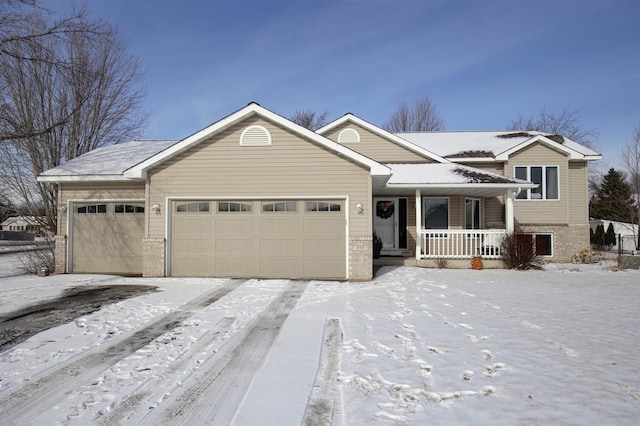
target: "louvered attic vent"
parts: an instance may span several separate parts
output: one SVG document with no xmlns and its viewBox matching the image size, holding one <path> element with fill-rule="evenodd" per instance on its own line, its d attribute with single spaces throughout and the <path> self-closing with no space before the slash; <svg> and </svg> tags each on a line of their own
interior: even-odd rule
<svg viewBox="0 0 640 426">
<path fill-rule="evenodd" d="M 269 132 L 265 127 L 258 125 L 254 125 L 246 128 L 242 133 L 240 137 L 240 146 L 267 146 L 272 144 L 271 136 Z"/>
<path fill-rule="evenodd" d="M 338 136 L 338 142 L 342 143 L 359 142 L 360 142 L 360 137 L 359 133 L 355 130 L 351 129 L 344 129 Z"/>
</svg>

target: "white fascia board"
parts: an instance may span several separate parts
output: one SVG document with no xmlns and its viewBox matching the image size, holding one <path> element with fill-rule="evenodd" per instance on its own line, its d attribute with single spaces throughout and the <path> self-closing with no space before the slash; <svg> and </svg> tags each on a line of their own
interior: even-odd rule
<svg viewBox="0 0 640 426">
<path fill-rule="evenodd" d="M 569 158 L 569 160 L 584 160 L 586 156 L 570 148 L 568 148 L 559 143 L 553 141 L 542 135 L 537 135 L 496 155 L 496 160 L 507 161 L 511 154 L 521 150 L 534 143 L 539 142 L 555 150 L 565 153 Z"/>
<path fill-rule="evenodd" d="M 51 182 L 55 183 L 72 182 L 93 182 L 112 181 L 129 182 L 140 181 L 141 179 L 128 178 L 122 175 L 43 175 L 36 177 L 38 182 Z"/>
<path fill-rule="evenodd" d="M 272 121 L 303 135 L 337 153 L 369 168 L 371 173 L 377 175 L 391 175 L 391 169 L 375 161 L 326 138 L 287 119 L 255 103 L 252 103 L 245 107 L 209 126 L 190 136 L 160 153 L 125 171 L 125 177 L 136 179 L 144 179 L 148 169 L 186 149 L 196 144 L 205 138 L 228 127 L 249 116 L 255 114 Z"/>
<path fill-rule="evenodd" d="M 455 158 L 447 158 L 450 162 L 455 163 L 479 163 L 502 162 L 502 160 L 497 160 L 496 158 L 492 157 L 459 157 Z"/>
<path fill-rule="evenodd" d="M 389 132 L 362 119 L 350 113 L 348 113 L 336 120 L 317 130 L 316 133 L 323 134 L 334 128 L 347 122 L 352 122 L 384 138 L 388 139 L 401 146 L 409 150 L 431 159 L 440 163 L 451 163 L 448 159 L 439 156 L 432 152 L 425 149 Z"/>
<path fill-rule="evenodd" d="M 477 188 L 475 189 L 488 188 L 521 189 L 530 189 L 535 188 L 539 185 L 532 183 L 515 183 L 511 184 L 503 183 L 452 183 L 448 184 L 444 183 L 440 184 L 417 183 L 413 184 L 397 184 L 389 183 L 385 186 L 389 188 L 410 188 L 414 189 L 417 188 L 426 189 L 430 188 L 435 189 L 445 189 L 468 188 Z"/>
</svg>

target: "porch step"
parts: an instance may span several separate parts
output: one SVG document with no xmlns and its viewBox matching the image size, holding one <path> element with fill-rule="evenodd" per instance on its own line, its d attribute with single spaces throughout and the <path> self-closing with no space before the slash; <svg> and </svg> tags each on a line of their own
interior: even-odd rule
<svg viewBox="0 0 640 426">
<path fill-rule="evenodd" d="M 407 258 L 396 256 L 382 256 L 377 259 L 373 259 L 373 265 L 376 266 L 417 266 L 417 262 L 415 258 Z"/>
</svg>

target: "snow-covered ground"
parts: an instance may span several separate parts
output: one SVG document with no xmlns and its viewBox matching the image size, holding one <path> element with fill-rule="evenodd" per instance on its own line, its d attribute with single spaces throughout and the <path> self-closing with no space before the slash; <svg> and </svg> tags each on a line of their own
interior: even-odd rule
<svg viewBox="0 0 640 426">
<path fill-rule="evenodd" d="M 501 424 L 508 425 L 587 424 L 636 425 L 640 416 L 640 271 L 616 271 L 611 262 L 594 265 L 549 265 L 545 271 L 459 270 L 384 267 L 370 283 L 316 282 L 305 283 L 282 280 L 166 279 L 127 278 L 95 275 L 14 276 L 8 272 L 13 254 L 0 256 L 0 317 L 21 307 L 58 296 L 69 287 L 93 284 L 157 286 L 160 291 L 111 304 L 96 312 L 38 334 L 0 354 L 0 423 L 7 424 L 175 424 L 300 425 L 309 407 L 310 423 L 333 410 L 333 425 L 378 424 Z M 153 331 L 157 337 L 137 348 L 136 342 Z"/>
</svg>

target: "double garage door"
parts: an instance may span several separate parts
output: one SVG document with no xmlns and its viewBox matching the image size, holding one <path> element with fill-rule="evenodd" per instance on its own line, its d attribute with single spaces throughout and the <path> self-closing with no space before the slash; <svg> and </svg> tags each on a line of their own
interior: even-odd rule
<svg viewBox="0 0 640 426">
<path fill-rule="evenodd" d="M 170 244 L 170 275 L 175 276 L 290 278 L 346 279 L 346 221 L 344 200 L 310 200 L 188 200 L 172 202 Z"/>
<path fill-rule="evenodd" d="M 73 207 L 72 246 L 72 271 L 76 273 L 106 273 L 128 275 L 142 275 L 142 242 L 144 234 L 144 203 L 128 202 L 97 202 L 95 203 L 74 203 Z"/>
</svg>

